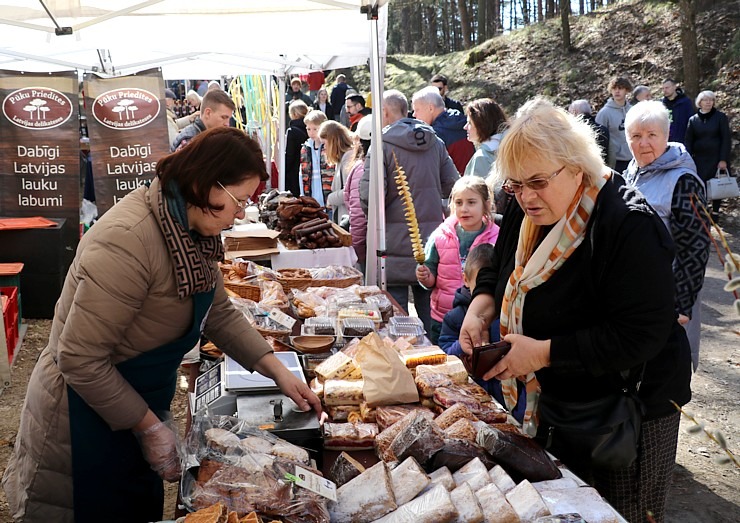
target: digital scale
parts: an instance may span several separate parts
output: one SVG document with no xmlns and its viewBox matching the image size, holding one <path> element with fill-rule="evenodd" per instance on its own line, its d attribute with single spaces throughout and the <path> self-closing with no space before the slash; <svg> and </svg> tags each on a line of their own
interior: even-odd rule
<svg viewBox="0 0 740 523">
<path fill-rule="evenodd" d="M 283 394 L 273 380 L 256 372 L 249 372 L 226 354 L 223 359 L 196 379 L 194 394 L 191 397 L 191 411 L 194 415 L 207 409 L 210 415 L 223 415 L 236 417 L 244 421 L 250 426 L 271 432 L 276 436 L 307 449 L 320 466 L 322 443 L 321 431 L 316 412 L 312 410 L 307 412 L 301 411 L 291 399 Z M 295 352 L 275 352 L 274 354 L 282 364 L 304 383 L 307 383 L 298 356 Z"/>
</svg>

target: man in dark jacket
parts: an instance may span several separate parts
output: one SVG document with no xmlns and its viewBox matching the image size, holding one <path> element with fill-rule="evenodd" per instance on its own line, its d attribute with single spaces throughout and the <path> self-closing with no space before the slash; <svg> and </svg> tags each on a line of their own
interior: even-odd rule
<svg viewBox="0 0 740 523">
<path fill-rule="evenodd" d="M 341 108 L 345 103 L 346 93 L 350 87 L 346 82 L 346 78 L 344 74 L 339 74 L 336 78 L 336 83 L 331 92 L 330 98 L 330 102 L 335 111 L 335 118 L 338 122 Z"/>
<path fill-rule="evenodd" d="M 413 254 L 405 215 L 406 211 L 394 180 L 397 168 L 404 170 L 415 207 L 415 211 L 423 245 L 431 234 L 442 222 L 444 214 L 442 199 L 449 197 L 450 192 L 459 175 L 442 142 L 435 134 L 431 127 L 415 119 L 407 118 L 408 104 L 406 97 L 398 90 L 390 90 L 383 93 L 383 161 L 385 168 L 385 218 L 388 291 L 404 309 L 408 310 L 408 287 L 412 288 L 416 312 L 429 332 L 431 322 L 430 307 L 431 293 L 419 284 L 416 277 L 416 263 Z M 360 199 L 363 210 L 367 216 L 370 196 L 370 158 L 374 153 L 372 145 L 366 159 L 364 174 L 360 182 Z"/>
<path fill-rule="evenodd" d="M 443 97 L 446 109 L 453 109 L 457 110 L 462 114 L 464 114 L 463 106 L 460 102 L 447 96 L 448 90 L 448 79 L 445 75 L 439 74 L 435 74 L 430 81 L 430 85 L 436 87 L 439 91 L 440 95 Z"/>
<path fill-rule="evenodd" d="M 668 109 L 670 116 L 670 121 L 669 142 L 676 142 L 685 143 L 685 134 L 690 117 L 696 112 L 692 101 L 686 96 L 681 88 L 677 86 L 676 82 L 673 79 L 669 78 L 664 81 L 662 88 L 664 95 L 662 102 L 664 106 Z"/>
<path fill-rule="evenodd" d="M 573 101 L 568 109 L 571 114 L 579 116 L 586 121 L 596 134 L 596 140 L 602 152 L 602 158 L 606 164 L 608 160 L 609 142 L 609 132 L 608 128 L 596 122 L 594 117 L 592 114 L 592 109 L 590 103 L 584 99 Z"/>
<path fill-rule="evenodd" d="M 437 135 L 445 144 L 448 152 L 459 172 L 463 173 L 468 163 L 475 152 L 475 147 L 467 138 L 467 132 L 465 128 L 467 117 L 456 109 L 446 109 L 442 97 L 436 87 L 429 86 L 418 91 L 412 96 L 412 106 L 414 117 L 426 123 L 432 127 Z"/>
<path fill-rule="evenodd" d="M 347 92 L 345 103 L 345 108 L 349 121 L 349 129 L 353 132 L 357 131 L 357 126 L 360 120 L 365 116 L 372 114 L 372 109 L 365 106 L 366 102 L 363 96 L 352 90 Z"/>
<path fill-rule="evenodd" d="M 215 90 L 207 91 L 201 102 L 200 111 L 200 115 L 196 117 L 194 122 L 181 130 L 171 145 L 171 151 L 176 151 L 183 147 L 198 134 L 206 130 L 220 126 L 228 127 L 230 120 L 235 109 L 235 105 L 233 101 L 225 91 L 219 89 Z"/>
</svg>

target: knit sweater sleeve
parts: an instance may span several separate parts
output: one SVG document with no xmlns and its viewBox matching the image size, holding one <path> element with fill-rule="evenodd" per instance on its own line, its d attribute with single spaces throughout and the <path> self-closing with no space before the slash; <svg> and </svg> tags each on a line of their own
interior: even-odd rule
<svg viewBox="0 0 740 523">
<path fill-rule="evenodd" d="M 683 314 L 690 317 L 697 295 L 703 284 L 705 268 L 708 260 L 710 239 L 705 228 L 704 220 L 694 212 L 691 202 L 692 195 L 695 195 L 696 207 L 700 209 L 706 205 L 703 186 L 694 176 L 687 174 L 681 177 L 676 184 L 672 198 L 670 227 L 676 250 L 673 268 L 676 290 L 676 309 L 679 314 Z"/>
</svg>

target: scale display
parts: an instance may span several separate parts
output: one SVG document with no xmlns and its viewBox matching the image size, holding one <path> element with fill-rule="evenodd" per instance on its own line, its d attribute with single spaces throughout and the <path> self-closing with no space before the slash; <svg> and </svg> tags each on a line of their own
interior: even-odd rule
<svg viewBox="0 0 740 523">
<path fill-rule="evenodd" d="M 222 396 L 223 393 L 221 385 L 222 379 L 222 364 L 216 364 L 196 379 L 195 388 L 195 399 L 192 408 L 193 412 L 198 412 Z"/>
<path fill-rule="evenodd" d="M 279 388 L 273 380 L 256 372 L 251 372 L 245 369 L 234 360 L 227 355 L 224 361 L 224 381 L 226 389 L 233 392 L 242 392 L 246 393 L 259 392 L 270 392 L 279 391 Z M 305 383 L 307 383 L 297 354 L 293 352 L 275 352 L 274 354 L 288 370 Z"/>
</svg>

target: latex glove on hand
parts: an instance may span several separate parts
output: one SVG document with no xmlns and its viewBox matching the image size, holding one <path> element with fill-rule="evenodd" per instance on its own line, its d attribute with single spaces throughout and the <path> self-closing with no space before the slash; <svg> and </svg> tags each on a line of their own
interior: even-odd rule
<svg viewBox="0 0 740 523">
<path fill-rule="evenodd" d="M 144 457 L 154 471 L 164 480 L 170 482 L 175 482 L 179 480 L 181 475 L 181 466 L 179 457 L 177 453 L 176 436 L 174 432 L 163 422 L 159 421 L 142 431 L 133 431 L 139 443 Z"/>
</svg>

